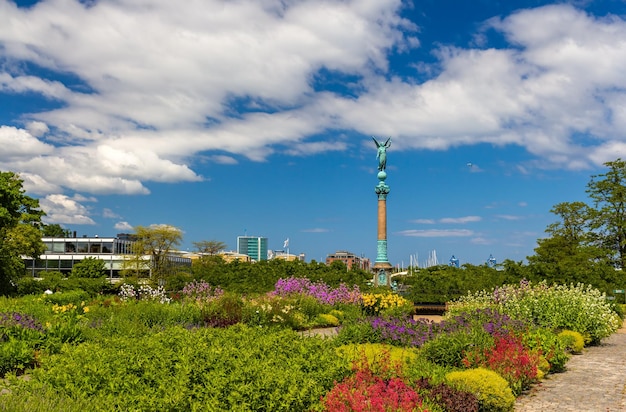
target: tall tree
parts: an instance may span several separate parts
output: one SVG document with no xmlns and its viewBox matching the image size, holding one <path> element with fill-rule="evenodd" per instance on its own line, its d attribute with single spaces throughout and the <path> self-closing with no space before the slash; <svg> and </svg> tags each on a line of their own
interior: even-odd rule
<svg viewBox="0 0 626 412">
<path fill-rule="evenodd" d="M 66 238 L 70 237 L 70 229 L 64 229 L 61 225 L 57 224 L 42 224 L 41 228 L 42 236 L 47 237 L 56 237 L 60 238 L 61 237 Z"/>
<path fill-rule="evenodd" d="M 23 188 L 23 181 L 14 172 L 0 172 L 0 293 L 5 294 L 9 292 L 14 280 L 24 274 L 24 266 L 21 256 L 26 255 L 34 258 L 43 253 L 44 248 L 38 227 L 41 223 L 41 217 L 46 214 L 39 209 L 39 200 L 27 196 Z"/>
<path fill-rule="evenodd" d="M 136 240 L 133 246 L 134 258 L 140 261 L 144 255 L 150 256 L 149 266 L 151 277 L 156 281 L 164 279 L 173 272 L 174 265 L 172 264 L 171 253 L 182 241 L 182 231 L 178 228 L 169 225 L 159 224 L 160 225 L 142 226 L 134 227 Z"/>
<path fill-rule="evenodd" d="M 209 241 L 203 240 L 205 241 L 193 242 L 193 244 L 199 253 L 207 254 L 212 256 L 225 249 L 227 245 L 223 242 L 215 240 L 207 240 Z"/>
<path fill-rule="evenodd" d="M 606 173 L 593 176 L 587 186 L 587 192 L 594 203 L 595 209 L 592 214 L 590 228 L 597 233 L 600 246 L 613 251 L 616 264 L 622 268 L 626 268 L 626 162 L 618 158 L 617 160 L 608 162 L 604 164 L 609 169 Z"/>
</svg>

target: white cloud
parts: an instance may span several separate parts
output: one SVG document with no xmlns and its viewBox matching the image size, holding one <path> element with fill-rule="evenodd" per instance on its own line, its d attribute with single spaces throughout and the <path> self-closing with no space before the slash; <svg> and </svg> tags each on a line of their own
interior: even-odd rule
<svg viewBox="0 0 626 412">
<path fill-rule="evenodd" d="M 114 230 L 115 229 L 119 231 L 132 231 L 134 227 L 127 222 L 125 221 L 119 221 L 121 222 L 117 222 L 114 226 Z"/>
<path fill-rule="evenodd" d="M 418 237 L 466 237 L 473 236 L 474 232 L 470 230 L 460 229 L 449 229 L 445 230 L 437 229 L 433 229 L 429 230 L 406 230 L 396 233 L 401 236 Z"/>
<path fill-rule="evenodd" d="M 310 233 L 325 233 L 330 232 L 330 230 L 325 228 L 312 228 L 310 229 L 305 229 L 301 230 L 301 232 Z"/>
<path fill-rule="evenodd" d="M 39 200 L 41 208 L 47 215 L 42 219 L 47 223 L 72 224 L 94 225 L 95 223 L 89 216 L 89 212 L 87 208 L 75 200 L 61 194 L 50 194 Z"/>
<path fill-rule="evenodd" d="M 37 156 L 49 153 L 53 151 L 53 147 L 40 141 L 26 130 L 8 126 L 0 126 L 0 146 L 2 149 L 0 152 L 0 162 L 5 162 L 15 160 L 15 158 L 25 158 L 33 156 Z"/>
<path fill-rule="evenodd" d="M 435 220 L 431 219 L 416 219 L 411 221 L 412 223 L 423 224 L 435 224 Z"/>
<path fill-rule="evenodd" d="M 117 219 L 122 217 L 110 209 L 108 208 L 104 208 L 102 214 L 104 218 L 115 219 Z"/>
<path fill-rule="evenodd" d="M 352 148 L 351 141 L 325 137 L 325 131 L 340 129 L 393 137 L 395 150 L 422 148 L 441 150 L 454 146 L 482 143 L 520 145 L 550 166 L 578 169 L 626 155 L 626 23 L 619 17 L 596 18 L 565 4 L 528 9 L 485 23 L 485 30 L 501 31 L 512 46 L 498 48 L 465 48 L 443 47 L 436 51 L 436 70 L 419 61 L 412 64 L 433 76 L 423 83 L 387 75 L 388 52 L 419 46 L 415 26 L 399 17 L 400 0 L 302 1 L 257 0 L 192 2 L 183 7 L 166 0 L 81 3 L 49 0 L 24 9 L 0 0 L 0 12 L 6 24 L 0 25 L 0 58 L 36 65 L 70 75 L 71 83 L 21 72 L 10 66 L 0 68 L 0 92 L 13 94 L 36 93 L 59 104 L 56 109 L 24 115 L 25 129 L 0 125 L 0 167 L 28 174 L 30 188 L 37 193 L 59 193 L 59 188 L 86 193 L 148 194 L 145 181 L 171 182 L 203 180 L 189 167 L 198 152 L 217 164 L 236 164 L 236 154 L 260 162 L 276 151 L 298 156 Z M 348 98 L 325 91 L 316 92 L 313 84 L 321 69 L 352 76 L 354 96 Z M 579 135 L 593 137 L 581 142 Z M 475 38 L 487 39 L 481 31 Z"/>
<path fill-rule="evenodd" d="M 513 215 L 506 215 L 502 214 L 504 215 L 496 215 L 496 218 L 512 221 L 519 220 L 523 219 L 523 216 Z"/>
<path fill-rule="evenodd" d="M 494 241 L 483 237 L 477 237 L 473 238 L 469 241 L 473 244 L 482 245 L 490 245 L 494 243 Z"/>
<path fill-rule="evenodd" d="M 482 218 L 478 216 L 464 216 L 466 217 L 450 218 L 445 218 L 439 219 L 440 224 L 441 223 L 450 224 L 463 224 L 473 222 L 477 222 L 482 220 Z"/>
</svg>

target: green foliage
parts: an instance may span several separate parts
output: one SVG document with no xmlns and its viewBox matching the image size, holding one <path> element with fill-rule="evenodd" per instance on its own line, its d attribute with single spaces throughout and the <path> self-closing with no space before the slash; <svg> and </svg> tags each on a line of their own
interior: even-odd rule
<svg viewBox="0 0 626 412">
<path fill-rule="evenodd" d="M 44 359 L 41 367 L 33 371 L 32 381 L 23 383 L 26 387 L 44 384 L 64 396 L 79 400 L 91 399 L 94 405 L 105 405 L 110 410 L 263 410 L 281 411 L 308 410 L 337 382 L 348 374 L 348 365 L 334 354 L 326 340 L 314 338 L 301 338 L 297 333 L 285 330 L 273 333 L 253 328 L 239 326 L 226 329 L 201 329 L 190 331 L 180 328 L 168 328 L 156 334 L 134 339 L 114 337 L 65 348 L 64 352 Z"/>
<path fill-rule="evenodd" d="M 51 294 L 45 294 L 43 298 L 44 302 L 51 304 L 61 305 L 72 304 L 79 306 L 91 297 L 87 292 L 77 289 L 65 292 L 59 292 Z"/>
<path fill-rule="evenodd" d="M 42 224 L 40 228 L 42 237 L 49 237 L 66 238 L 70 237 L 70 229 L 64 229 L 61 225 L 57 224 Z"/>
<path fill-rule="evenodd" d="M 238 295 L 230 293 L 226 293 L 216 298 L 203 304 L 201 308 L 201 313 L 203 324 L 207 326 L 216 327 L 226 327 L 242 322 L 244 315 L 244 300 Z"/>
<path fill-rule="evenodd" d="M 443 333 L 438 335 L 433 339 L 425 343 L 419 351 L 419 355 L 430 362 L 443 366 L 447 366 L 460 368 L 463 367 L 463 361 L 466 351 L 472 348 L 486 348 L 493 345 L 493 340 L 489 334 L 483 330 L 477 329 L 473 329 L 469 331 L 463 330 L 447 333 Z"/>
<path fill-rule="evenodd" d="M 83 278 L 101 278 L 106 276 L 105 269 L 105 262 L 101 259 L 96 258 L 92 257 L 88 257 L 77 263 L 75 263 L 70 274 L 70 277 Z"/>
<path fill-rule="evenodd" d="M 14 291 L 14 283 L 23 273 L 25 267 L 20 255 L 34 257 L 43 253 L 44 248 L 39 231 L 36 226 L 41 223 L 41 217 L 46 214 L 39 209 L 39 201 L 24 194 L 23 181 L 13 172 L 0 172 L 0 294 L 7 294 Z"/>
<path fill-rule="evenodd" d="M 351 322 L 340 327 L 337 335 L 334 340 L 338 344 L 365 343 L 377 343 L 381 341 L 381 334 L 380 330 L 375 331 L 370 322 L 365 320 L 359 320 L 361 321 Z"/>
<path fill-rule="evenodd" d="M 415 350 L 410 348 L 402 348 L 384 344 L 376 343 L 366 343 L 362 344 L 350 344 L 337 347 L 336 351 L 339 356 L 351 363 L 360 360 L 365 357 L 372 368 L 380 361 L 383 356 L 393 364 L 399 364 L 403 369 L 413 362 L 417 359 L 417 354 Z"/>
<path fill-rule="evenodd" d="M 4 377 L 5 374 L 10 371 L 21 373 L 27 368 L 31 368 L 36 365 L 35 351 L 30 343 L 26 341 L 15 339 L 8 339 L 8 340 L 0 343 L 0 377 Z"/>
<path fill-rule="evenodd" d="M 585 344 L 583 336 L 579 333 L 574 331 L 568 330 L 563 330 L 558 334 L 558 338 L 565 348 L 571 352 L 571 353 L 578 354 L 582 353 Z"/>
<path fill-rule="evenodd" d="M 152 225 L 148 227 L 140 226 L 135 227 L 135 241 L 133 244 L 133 257 L 126 263 L 124 270 L 127 275 L 143 272 L 148 268 L 152 279 L 157 283 L 161 280 L 165 280 L 177 271 L 169 258 L 170 252 L 182 242 L 182 230 L 173 226 L 161 224 L 162 225 Z M 150 255 L 150 261 L 143 261 L 144 255 Z"/>
<path fill-rule="evenodd" d="M 338 319 L 334 316 L 330 314 L 319 314 L 315 319 L 315 325 L 318 327 L 339 326 L 340 323 Z"/>
<path fill-rule="evenodd" d="M 446 375 L 447 382 L 453 387 L 468 391 L 476 395 L 480 403 L 480 411 L 493 412 L 501 412 L 512 411 L 515 403 L 515 398 L 506 380 L 497 373 L 488 369 L 480 368 L 451 372 Z"/>
<path fill-rule="evenodd" d="M 219 256 L 208 256 L 193 262 L 192 269 L 195 280 L 204 280 L 214 286 L 218 286 L 227 291 L 248 294 L 260 294 L 272 291 L 278 280 L 293 277 L 308 278 L 313 282 L 322 281 L 332 288 L 336 288 L 342 283 L 350 286 L 357 285 L 363 289 L 367 287 L 367 281 L 372 277 L 367 272 L 357 269 L 347 271 L 338 269 L 334 267 L 313 261 L 309 263 L 298 261 L 287 261 L 276 259 L 254 263 L 235 261 L 228 263 L 224 262 Z"/>
<path fill-rule="evenodd" d="M 566 346 L 560 338 L 551 330 L 543 328 L 532 328 L 523 335 L 523 342 L 525 346 L 535 353 L 540 353 L 547 363 L 542 369 L 542 373 L 545 374 L 549 372 L 556 373 L 564 371 L 566 363 L 569 359 Z"/>
<path fill-rule="evenodd" d="M 28 389 L 21 386 L 19 380 L 13 376 L 9 376 L 7 380 L 13 383 L 10 389 L 2 394 L 2 402 L 0 402 L 0 411 L 5 412 L 25 411 L 34 412 L 68 412 L 101 411 L 105 405 L 94 405 L 92 400 L 85 399 L 81 400 L 71 399 L 70 397 L 61 395 L 58 391 L 51 389 L 44 385 L 33 385 Z"/>
<path fill-rule="evenodd" d="M 28 276 L 20 278 L 16 283 L 17 294 L 18 296 L 43 294 L 47 290 L 59 292 L 78 290 L 85 292 L 92 297 L 103 294 L 116 294 L 120 286 L 110 283 L 106 278 L 67 278 L 66 280 L 60 272 L 46 272 L 43 279 L 38 279 Z"/>
<path fill-rule="evenodd" d="M 577 331 L 587 338 L 590 343 L 599 343 L 601 339 L 608 337 L 620 327 L 621 321 L 607 301 L 605 295 L 596 289 L 588 285 L 557 285 L 549 286 L 545 281 L 535 285 L 528 282 L 521 282 L 519 286 L 508 285 L 495 289 L 493 293 L 481 292 L 466 295 L 457 301 L 448 305 L 448 313 L 452 316 L 466 311 L 468 307 L 489 307 L 496 305 L 499 311 L 513 318 L 526 321 L 536 326 L 553 330 L 567 329 Z"/>
<path fill-rule="evenodd" d="M 460 268 L 442 265 L 421 269 L 414 269 L 410 275 L 395 278 L 399 283 L 408 287 L 405 297 L 413 302 L 420 303 L 437 303 L 442 304 L 460 297 L 469 291 L 473 292 L 492 288 L 506 283 L 518 281 L 520 279 L 510 276 L 507 271 L 500 271 L 485 265 L 479 266 L 465 264 Z"/>
</svg>

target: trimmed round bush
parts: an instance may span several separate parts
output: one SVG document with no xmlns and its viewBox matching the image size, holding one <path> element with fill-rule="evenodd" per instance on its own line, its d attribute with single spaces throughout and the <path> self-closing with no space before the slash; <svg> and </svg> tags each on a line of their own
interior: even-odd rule
<svg viewBox="0 0 626 412">
<path fill-rule="evenodd" d="M 499 412 L 505 412 L 514 410 L 515 398 L 509 385 L 505 379 L 495 372 L 484 368 L 476 368 L 467 370 L 450 372 L 446 376 L 446 380 L 449 385 L 456 388 L 470 392 L 476 395 L 481 405 L 480 411 Z"/>
<path fill-rule="evenodd" d="M 579 333 L 575 331 L 568 330 L 564 330 L 558 334 L 558 338 L 563 344 L 571 353 L 578 354 L 582 353 L 583 348 L 585 342 L 583 336 Z"/>
</svg>

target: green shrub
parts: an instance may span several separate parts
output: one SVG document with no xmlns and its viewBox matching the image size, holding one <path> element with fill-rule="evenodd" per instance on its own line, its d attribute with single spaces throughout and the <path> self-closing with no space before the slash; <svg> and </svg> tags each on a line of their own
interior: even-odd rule
<svg viewBox="0 0 626 412">
<path fill-rule="evenodd" d="M 549 372 L 554 373 L 565 371 L 565 366 L 569 358 L 566 347 L 556 334 L 550 330 L 543 328 L 533 328 L 523 335 L 523 344 L 533 352 L 540 353 L 547 363 L 547 369 L 545 363 L 540 363 L 539 368 L 544 375 Z"/>
<path fill-rule="evenodd" d="M 244 302 L 240 296 L 232 293 L 225 293 L 217 298 L 206 303 L 201 306 L 201 310 L 204 324 L 211 327 L 227 327 L 242 322 L 244 313 Z"/>
<path fill-rule="evenodd" d="M 334 316 L 330 314 L 318 314 L 314 322 L 315 326 L 324 327 L 340 326 L 339 325 L 340 323 L 338 319 Z"/>
<path fill-rule="evenodd" d="M 454 332 L 440 334 L 433 339 L 425 343 L 421 348 L 419 352 L 420 356 L 429 361 L 439 365 L 459 368 L 463 367 L 463 361 L 465 353 L 468 349 L 486 348 L 493 345 L 493 339 L 488 333 L 481 329 L 474 329 L 470 331 L 461 330 Z"/>
<path fill-rule="evenodd" d="M 73 304 L 78 306 L 90 299 L 90 295 L 86 292 L 82 290 L 72 290 L 65 292 L 60 292 L 49 294 L 44 295 L 44 301 L 47 303 L 54 304 L 62 306 L 62 305 Z"/>
<path fill-rule="evenodd" d="M 11 338 L 4 342 L 0 342 L 0 377 L 4 377 L 6 373 L 11 371 L 19 373 L 23 372 L 24 370 L 35 366 L 36 362 L 35 350 L 30 342 Z"/>
<path fill-rule="evenodd" d="M 377 343 L 381 341 L 381 334 L 380 330 L 375 331 L 370 322 L 366 320 L 359 320 L 361 321 L 352 322 L 345 324 L 339 327 L 337 336 L 335 337 L 334 341 L 339 345 L 354 343 Z"/>
<path fill-rule="evenodd" d="M 37 295 L 42 294 L 46 290 L 46 286 L 39 280 L 31 276 L 27 276 L 21 278 L 17 280 L 16 285 L 17 295 L 21 296 L 28 295 Z"/>
<path fill-rule="evenodd" d="M 417 359 L 417 354 L 415 350 L 376 343 L 367 343 L 363 344 L 353 344 L 340 346 L 336 348 L 337 355 L 350 362 L 360 361 L 364 355 L 372 368 L 379 361 L 384 357 L 393 364 L 397 364 L 401 365 L 403 370 L 409 364 L 413 362 Z"/>
<path fill-rule="evenodd" d="M 480 368 L 451 372 L 446 375 L 447 382 L 453 387 L 470 392 L 476 395 L 480 403 L 482 411 L 491 412 L 501 412 L 512 411 L 515 403 L 515 398 L 506 380 L 497 373 L 488 369 Z"/>
<path fill-rule="evenodd" d="M 568 330 L 564 330 L 558 334 L 558 338 L 565 348 L 571 352 L 571 353 L 578 354 L 582 353 L 584 346 L 584 338 L 580 333 L 573 331 Z"/>
<path fill-rule="evenodd" d="M 314 337 L 303 338 L 296 332 L 284 329 L 276 331 L 236 325 L 229 328 L 207 328 L 188 330 L 181 327 L 167 328 L 158 333 L 137 338 L 111 337 L 74 346 L 64 346 L 62 353 L 43 357 L 41 367 L 33 370 L 31 381 L 22 383 L 34 390 L 42 385 L 59 392 L 62 397 L 68 397 L 79 401 L 89 399 L 106 400 L 109 410 L 252 410 L 285 411 L 311 410 L 327 391 L 349 374 L 349 364 L 335 354 L 330 341 Z"/>
<path fill-rule="evenodd" d="M 1 396 L 0 411 L 7 412 L 22 411 L 71 412 L 81 412 L 88 411 L 99 412 L 104 410 L 107 404 L 105 399 L 93 399 L 76 400 L 59 394 L 58 391 L 53 390 L 43 385 L 33 385 L 27 389 L 21 386 L 21 380 L 10 376 L 11 385 L 5 390 Z"/>
<path fill-rule="evenodd" d="M 448 311 L 451 315 L 465 311 L 467 307 L 482 307 L 497 306 L 499 311 L 513 318 L 530 322 L 539 327 L 554 330 L 560 330 L 565 329 L 577 331 L 587 338 L 590 343 L 596 344 L 616 331 L 621 326 L 621 320 L 614 310 L 611 304 L 606 301 L 606 296 L 598 290 L 588 285 L 554 285 L 548 286 L 545 281 L 534 285 L 529 282 L 522 281 L 519 286 L 513 285 L 505 285 L 490 292 L 483 291 L 467 295 L 452 303 L 448 307 Z"/>
</svg>

